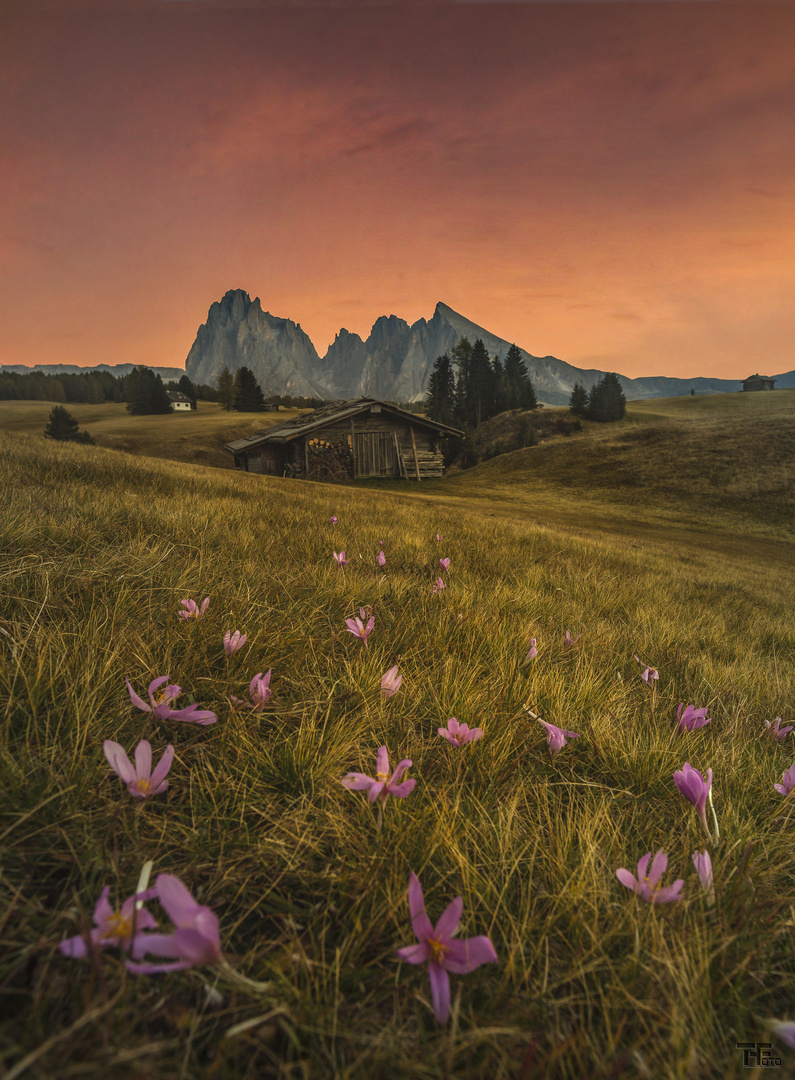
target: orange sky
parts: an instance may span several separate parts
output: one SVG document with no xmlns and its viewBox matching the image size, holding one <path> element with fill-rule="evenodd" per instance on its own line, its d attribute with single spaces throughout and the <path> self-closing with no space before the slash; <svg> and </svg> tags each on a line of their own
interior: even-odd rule
<svg viewBox="0 0 795 1080">
<path fill-rule="evenodd" d="M 181 367 L 210 304 L 231 288 L 244 288 L 273 314 L 299 321 L 322 354 L 341 326 L 365 336 L 379 314 L 430 318 L 437 299 L 535 355 L 553 354 L 573 364 L 642 375 L 743 377 L 756 370 L 771 375 L 795 368 L 795 7 L 787 3 L 658 2 L 438 3 L 361 7 L 283 6 L 225 0 L 20 1 L 3 15 L 0 52 L 0 363 L 142 363 Z"/>
</svg>

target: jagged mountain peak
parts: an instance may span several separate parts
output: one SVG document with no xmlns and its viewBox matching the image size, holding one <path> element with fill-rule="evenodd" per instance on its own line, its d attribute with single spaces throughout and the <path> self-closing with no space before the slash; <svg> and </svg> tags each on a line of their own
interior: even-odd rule
<svg viewBox="0 0 795 1080">
<path fill-rule="evenodd" d="M 512 344 L 439 301 L 430 320 L 419 319 L 412 325 L 394 314 L 377 317 L 366 341 L 342 327 L 322 359 L 298 322 L 271 315 L 243 289 L 231 289 L 210 306 L 206 323 L 200 327 L 186 363 L 188 374 L 194 382 L 215 382 L 224 365 L 233 370 L 245 365 L 254 372 L 266 394 L 291 394 L 330 398 L 370 396 L 396 401 L 415 401 L 423 399 L 436 357 L 453 349 L 461 337 L 483 341 L 490 355 L 503 359 Z M 522 354 L 540 402 L 566 405 L 575 381 L 589 388 L 605 373 L 577 368 L 549 355 L 539 358 L 523 349 Z M 656 397 L 687 393 L 693 385 L 701 392 L 724 392 L 741 389 L 736 380 L 700 379 L 687 380 L 659 377 L 630 379 L 620 376 L 627 398 Z M 778 377 L 778 386 L 792 385 L 788 375 Z"/>
</svg>

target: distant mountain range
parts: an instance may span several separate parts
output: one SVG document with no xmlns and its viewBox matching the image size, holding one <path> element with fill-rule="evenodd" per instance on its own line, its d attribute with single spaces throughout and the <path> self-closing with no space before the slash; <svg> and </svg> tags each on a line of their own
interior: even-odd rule
<svg viewBox="0 0 795 1080">
<path fill-rule="evenodd" d="M 437 356 L 450 351 L 462 337 L 483 341 L 490 355 L 504 358 L 511 344 L 439 302 L 430 320 L 421 319 L 411 325 L 394 315 L 378 317 L 367 339 L 342 328 L 322 358 L 298 323 L 263 312 L 259 298 L 252 301 L 247 292 L 236 288 L 212 305 L 187 356 L 185 369 L 193 382 L 215 384 L 225 365 L 233 372 L 243 365 L 252 370 L 267 397 L 272 394 L 330 398 L 374 397 L 400 402 L 418 401 L 424 398 L 428 379 Z M 556 405 L 567 404 L 575 382 L 590 388 L 605 374 L 602 370 L 577 368 L 553 356 L 538 357 L 522 349 L 522 354 L 540 402 Z M 628 400 L 687 395 L 693 388 L 698 394 L 740 391 L 742 381 L 699 377 L 686 379 L 657 376 L 632 379 L 618 375 Z M 103 365 L 86 369 L 71 365 L 0 365 L 0 370 L 30 373 L 61 374 L 100 370 L 119 376 L 127 375 L 133 365 Z M 795 387 L 795 370 L 774 376 L 778 389 Z M 179 378 L 185 372 L 178 368 L 152 368 L 166 380 Z M 759 362 L 750 359 L 748 375 L 753 374 Z"/>
<path fill-rule="evenodd" d="M 102 364 L 90 367 L 83 367 L 75 365 L 59 364 L 48 365 L 38 364 L 33 366 L 0 364 L 0 373 L 10 372 L 20 374 L 32 374 L 36 373 L 55 376 L 65 374 L 82 374 L 99 371 L 107 372 L 115 377 L 122 378 L 129 374 L 137 365 L 131 364 L 112 365 Z M 165 367 L 152 367 L 151 369 L 165 381 L 178 380 L 185 374 L 185 370 L 181 368 Z"/>
</svg>

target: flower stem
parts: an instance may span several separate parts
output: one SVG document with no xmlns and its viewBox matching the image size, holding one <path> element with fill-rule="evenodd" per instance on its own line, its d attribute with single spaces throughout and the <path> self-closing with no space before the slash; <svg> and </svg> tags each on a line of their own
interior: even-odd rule
<svg viewBox="0 0 795 1080">
<path fill-rule="evenodd" d="M 712 790 L 711 787 L 708 793 L 708 800 L 709 802 L 715 829 L 715 838 L 716 842 L 720 839 L 720 835 L 717 817 L 714 807 L 712 796 Z"/>
</svg>

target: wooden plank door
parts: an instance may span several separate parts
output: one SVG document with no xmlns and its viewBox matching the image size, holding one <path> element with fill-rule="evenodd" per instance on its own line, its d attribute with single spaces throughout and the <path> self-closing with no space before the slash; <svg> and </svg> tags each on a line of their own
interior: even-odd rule
<svg viewBox="0 0 795 1080">
<path fill-rule="evenodd" d="M 397 475 L 398 467 L 393 433 L 389 431 L 377 432 L 355 432 L 353 437 L 355 462 L 355 474 L 357 478 L 372 476 Z"/>
</svg>

